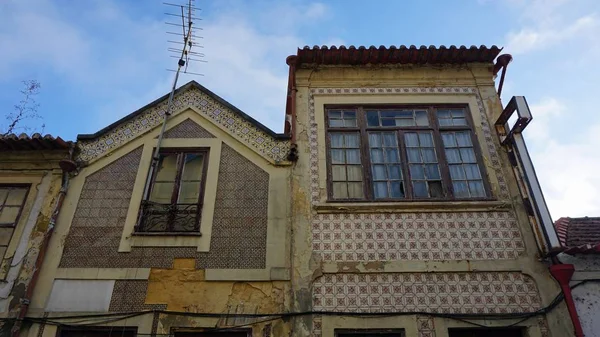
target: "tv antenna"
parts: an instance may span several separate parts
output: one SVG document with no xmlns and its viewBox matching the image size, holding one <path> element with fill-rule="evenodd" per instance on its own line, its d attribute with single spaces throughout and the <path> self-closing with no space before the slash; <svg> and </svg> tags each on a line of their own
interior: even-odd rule
<svg viewBox="0 0 600 337">
<path fill-rule="evenodd" d="M 160 149 L 168 118 L 172 112 L 174 94 L 176 90 L 178 79 L 181 73 L 193 75 L 204 76 L 203 74 L 188 71 L 189 62 L 207 62 L 203 59 L 204 53 L 193 51 L 204 47 L 196 41 L 204 38 L 197 33 L 203 29 L 194 26 L 194 21 L 202 20 L 196 15 L 196 11 L 202 10 L 194 5 L 194 0 L 188 0 L 186 5 L 177 4 L 164 2 L 163 4 L 169 7 L 170 11 L 176 9 L 177 13 L 168 12 L 164 13 L 170 19 L 175 18 L 179 18 L 182 22 L 164 22 L 169 28 L 180 27 L 181 32 L 166 31 L 173 39 L 166 42 L 175 45 L 168 48 L 169 56 L 178 59 L 176 69 L 166 69 L 175 73 L 174 79 L 164 115 L 161 129 L 153 155 L 150 170 L 144 192 L 144 203 L 149 199 L 150 180 L 158 166 L 160 159 Z"/>
</svg>

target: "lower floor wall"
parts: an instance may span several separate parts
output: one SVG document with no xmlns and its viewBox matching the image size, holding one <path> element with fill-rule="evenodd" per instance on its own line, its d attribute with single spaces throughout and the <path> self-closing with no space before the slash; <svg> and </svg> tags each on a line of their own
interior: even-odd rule
<svg viewBox="0 0 600 337">
<path fill-rule="evenodd" d="M 194 336 L 205 337 L 227 337 L 231 336 L 264 337 L 305 336 L 307 335 L 293 330 L 294 321 L 302 317 L 279 318 L 237 317 L 189 317 L 156 312 L 97 325 L 84 325 L 77 327 L 60 327 L 54 324 L 33 323 L 25 328 L 21 335 L 25 337 L 37 337 L 84 336 L 73 334 L 73 330 L 88 332 L 94 330 L 103 331 L 105 334 L 96 334 L 97 337 L 122 336 L 175 336 L 186 333 L 195 333 Z M 454 337 L 448 332 L 454 329 L 478 329 L 475 324 L 483 324 L 489 327 L 501 327 L 511 323 L 511 321 L 499 321 L 469 320 L 473 323 L 451 319 L 421 315 L 373 317 L 325 316 L 315 315 L 310 318 L 312 322 L 311 337 L 330 337 L 339 336 L 345 332 L 393 332 L 394 336 L 407 337 Z M 540 316 L 521 321 L 508 331 L 518 331 L 522 337 L 551 337 L 545 316 Z M 75 321 L 64 319 L 63 324 Z M 56 318 L 52 319 L 48 317 L 47 320 L 56 322 Z M 485 333 L 482 329 L 477 331 Z M 87 321 L 93 322 L 94 318 Z"/>
</svg>

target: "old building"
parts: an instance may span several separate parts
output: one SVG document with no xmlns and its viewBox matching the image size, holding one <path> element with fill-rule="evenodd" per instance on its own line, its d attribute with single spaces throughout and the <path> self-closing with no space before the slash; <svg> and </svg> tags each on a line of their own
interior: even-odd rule
<svg viewBox="0 0 600 337">
<path fill-rule="evenodd" d="M 523 98 L 511 100 L 504 111 L 493 81 L 499 70 L 506 71 L 507 56 L 493 64 L 501 49 L 494 47 L 399 47 L 384 48 L 306 47 L 287 59 L 290 68 L 284 134 L 273 132 L 194 81 L 176 90 L 173 110 L 161 132 L 168 95 L 91 135 L 79 135 L 69 170 L 69 187 L 37 281 L 19 330 L 21 336 L 215 336 L 414 337 L 506 336 L 555 337 L 574 336 L 568 310 L 560 296 L 561 289 L 547 268 L 559 243 L 519 137 L 530 118 Z M 515 110 L 520 117 L 512 129 L 503 124 Z"/>
<path fill-rule="evenodd" d="M 70 171 L 69 158 L 72 152 L 73 144 L 49 135 L 43 136 L 36 134 L 32 136 L 8 134 L 0 137 L 0 298 L 0 314 L 3 319 L 24 317 L 36 283 L 36 276 L 44 257 L 44 247 L 52 234 L 56 220 L 56 216 L 66 189 L 67 173 L 63 169 Z M 20 323 L 15 327 L 16 320 L 1 320 L 0 335 L 9 336 L 13 328 L 19 329 Z"/>
<path fill-rule="evenodd" d="M 567 266 L 572 276 L 568 284 L 572 292 L 573 302 L 577 312 L 583 332 L 586 337 L 596 337 L 600 336 L 600 301 L 600 254 L 600 221 L 600 217 L 584 217 L 576 218 L 564 217 L 557 220 L 555 224 L 561 243 L 565 248 L 564 252 L 558 255 L 558 259 Z"/>
<path fill-rule="evenodd" d="M 573 329 L 563 302 L 544 315 L 531 314 L 550 305 L 561 289 L 540 260 L 557 245 L 544 245 L 535 231 L 547 230 L 526 211 L 519 187 L 523 177 L 516 178 L 506 147 L 501 146 L 495 126 L 503 110 L 493 77 L 502 64 L 492 64 L 500 50 L 496 47 L 402 48 L 306 47 L 286 60 L 290 66 L 290 96 L 287 107 L 293 143 L 297 144 L 298 160 L 293 169 L 292 183 L 293 213 L 292 279 L 294 294 L 294 311 L 315 311 L 315 315 L 297 320 L 294 328 L 296 336 L 365 336 L 387 332 L 386 336 L 436 337 L 481 336 L 573 336 Z M 551 238 L 557 234 L 551 229 L 544 234 Z"/>
<path fill-rule="evenodd" d="M 98 335 L 185 335 L 185 330 L 194 327 L 236 327 L 264 319 L 236 315 L 276 314 L 284 312 L 290 297 L 289 271 L 290 213 L 289 181 L 291 168 L 287 158 L 290 145 L 289 137 L 273 132 L 197 83 L 191 82 L 176 90 L 173 109 L 162 138 L 156 168 L 151 170 L 153 152 L 157 146 L 166 105 L 167 95 L 94 134 L 78 136 L 76 160 L 80 167 L 71 181 L 28 312 L 31 318 L 27 336 L 78 336 L 94 329 Z M 286 324 L 282 320 L 250 325 L 256 335 L 288 335 Z M 249 330 L 245 327 L 227 333 L 231 336 L 245 335 Z"/>
</svg>

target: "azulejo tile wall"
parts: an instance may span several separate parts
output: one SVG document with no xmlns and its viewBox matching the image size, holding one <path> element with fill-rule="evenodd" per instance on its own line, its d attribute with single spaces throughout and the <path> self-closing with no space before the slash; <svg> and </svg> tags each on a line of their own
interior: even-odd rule
<svg viewBox="0 0 600 337">
<path fill-rule="evenodd" d="M 497 177 L 499 188 L 498 196 L 504 199 L 509 198 L 509 193 L 506 181 L 502 172 L 497 149 L 492 137 L 492 133 L 490 127 L 482 100 L 477 87 L 399 87 L 397 88 L 318 88 L 310 90 L 308 99 L 309 107 L 309 120 L 310 126 L 309 133 L 310 155 L 311 185 L 311 199 L 313 203 L 318 203 L 320 199 L 318 157 L 319 147 L 317 139 L 317 125 L 315 115 L 315 108 L 314 95 L 322 95 L 337 96 L 344 95 L 366 95 L 370 94 L 377 95 L 431 95 L 442 94 L 473 95 L 476 99 L 479 112 L 482 122 L 480 126 L 484 136 L 485 144 L 481 144 L 482 147 L 486 147 L 490 155 L 490 159 L 491 165 Z"/>
<path fill-rule="evenodd" d="M 315 311 L 362 312 L 383 312 L 387 311 L 404 312 L 457 313 L 515 313 L 532 312 L 541 308 L 541 302 L 536 285 L 531 278 L 518 272 L 467 272 L 463 273 L 384 273 L 362 274 L 326 274 L 315 280 L 313 290 L 313 307 Z"/>
<path fill-rule="evenodd" d="M 312 225 L 312 237 L 313 251 L 321 255 L 323 261 L 379 261 L 402 260 L 472 260 L 513 259 L 524 253 L 524 245 L 515 217 L 509 212 L 444 212 L 434 213 L 321 214 L 314 215 Z"/>
<path fill-rule="evenodd" d="M 173 111 L 181 111 L 187 107 L 194 107 L 199 110 L 202 116 L 214 122 L 218 126 L 265 157 L 276 162 L 286 161 L 290 146 L 290 140 L 275 139 L 238 114 L 215 100 L 205 93 L 196 88 L 190 88 L 185 91 L 176 95 L 174 101 Z M 85 140 L 78 142 L 79 152 L 77 160 L 91 161 L 155 128 L 161 124 L 166 108 L 166 101 L 149 108 L 136 116 L 136 117 L 117 126 L 98 138 L 89 141 Z"/>
</svg>

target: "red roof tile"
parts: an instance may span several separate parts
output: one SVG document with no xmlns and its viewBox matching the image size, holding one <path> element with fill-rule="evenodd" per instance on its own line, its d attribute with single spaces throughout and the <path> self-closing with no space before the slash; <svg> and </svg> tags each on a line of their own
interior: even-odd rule
<svg viewBox="0 0 600 337">
<path fill-rule="evenodd" d="M 489 48 L 483 45 L 479 47 L 473 46 L 469 47 L 463 46 L 458 47 L 453 45 L 448 47 L 444 46 L 423 46 L 417 47 L 413 45 L 408 47 L 404 45 L 387 47 L 383 46 L 377 47 L 353 46 L 347 47 L 343 46 L 321 46 L 305 47 L 298 50 L 295 60 L 296 64 L 353 65 L 378 64 L 459 64 L 475 62 L 491 63 L 498 55 L 502 49 L 494 45 Z"/>
<path fill-rule="evenodd" d="M 554 225 L 557 230 L 557 232 L 561 245 L 565 247 L 565 253 L 571 254 L 588 253 L 600 253 L 600 217 L 590 217 L 574 218 L 564 217 L 557 220 Z"/>
<path fill-rule="evenodd" d="M 71 141 L 65 141 L 59 137 L 54 137 L 48 134 L 44 136 L 38 133 L 36 133 L 31 136 L 24 133 L 17 136 L 16 134 L 0 135 L 0 152 L 9 151 L 32 150 L 64 150 L 69 149 L 72 143 Z"/>
</svg>

